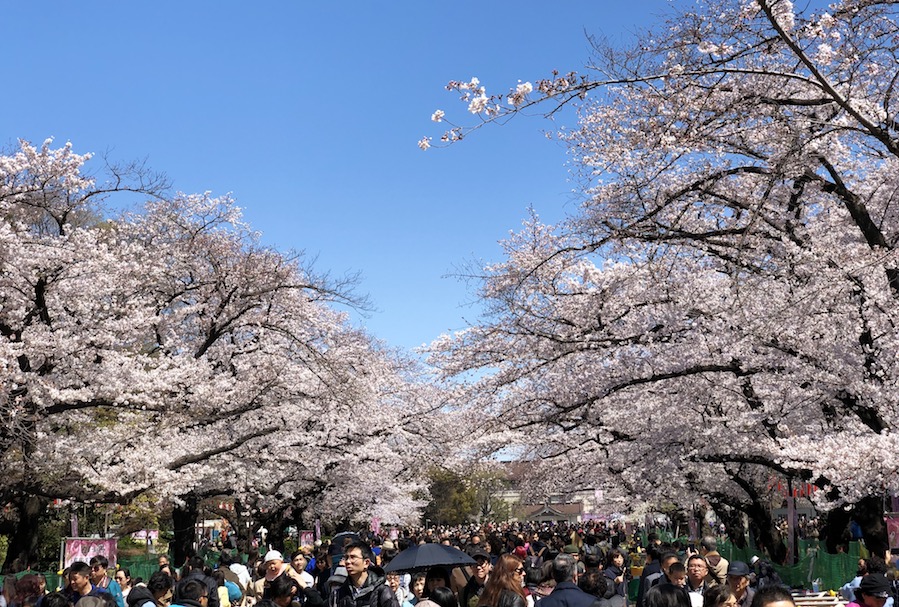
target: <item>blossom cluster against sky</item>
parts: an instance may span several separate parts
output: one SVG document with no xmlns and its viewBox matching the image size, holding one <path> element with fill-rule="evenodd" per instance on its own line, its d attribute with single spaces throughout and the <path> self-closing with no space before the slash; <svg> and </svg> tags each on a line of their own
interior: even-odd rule
<svg viewBox="0 0 899 607">
<path fill-rule="evenodd" d="M 471 285 L 453 276 L 466 273 L 469 262 L 494 262 L 501 256 L 497 241 L 518 228 L 530 205 L 548 222 L 562 217 L 576 202 L 562 146 L 541 136 L 562 124 L 520 117 L 501 129 L 491 129 L 451 149 L 421 152 L 416 144 L 425 133 L 438 139 L 442 129 L 430 120 L 436 109 L 459 112 L 458 96 L 445 90 L 447 81 L 472 79 L 509 87 L 548 76 L 552 70 L 582 70 L 590 57 L 588 33 L 626 42 L 634 28 L 651 25 L 668 7 L 666 0 L 639 0 L 629 3 L 526 0 L 513 6 L 470 2 L 275 2 L 255 5 L 236 1 L 76 3 L 56 0 L 14 3 L 8 6 L 1 26 L 0 48 L 7 59 L 6 92 L 0 100 L 0 145 L 13 146 L 19 137 L 38 143 L 52 136 L 58 146 L 70 140 L 78 153 L 106 153 L 114 160 L 146 159 L 151 167 L 166 172 L 178 191 L 232 193 L 263 241 L 281 249 L 306 250 L 321 271 L 362 273 L 360 291 L 369 294 L 377 311 L 358 321 L 392 346 L 414 347 L 431 341 L 443 332 L 462 328 L 479 313 Z"/>
</svg>

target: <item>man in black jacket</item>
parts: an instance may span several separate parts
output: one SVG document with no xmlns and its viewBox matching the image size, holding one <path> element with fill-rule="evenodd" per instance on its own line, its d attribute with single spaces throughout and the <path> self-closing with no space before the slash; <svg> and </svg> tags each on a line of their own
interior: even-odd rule
<svg viewBox="0 0 899 607">
<path fill-rule="evenodd" d="M 197 579 L 183 580 L 179 585 L 180 595 L 176 602 L 172 603 L 171 607 L 208 607 L 210 601 L 207 589 L 204 583 Z"/>
<path fill-rule="evenodd" d="M 217 589 L 218 585 L 215 579 L 209 576 L 204 573 L 205 563 L 201 557 L 197 556 L 192 556 L 187 561 L 182 571 L 187 571 L 175 588 L 173 603 L 180 603 L 183 590 L 188 582 L 194 580 L 200 582 L 205 586 L 207 593 L 207 599 L 208 603 L 202 607 L 220 607 L 220 603 Z"/>
<path fill-rule="evenodd" d="M 347 579 L 330 597 L 330 607 L 399 607 L 399 603 L 394 593 L 386 583 L 386 579 L 381 569 L 372 566 L 373 556 L 368 545 L 360 541 L 355 541 L 344 546 L 343 562 L 347 571 Z"/>
</svg>

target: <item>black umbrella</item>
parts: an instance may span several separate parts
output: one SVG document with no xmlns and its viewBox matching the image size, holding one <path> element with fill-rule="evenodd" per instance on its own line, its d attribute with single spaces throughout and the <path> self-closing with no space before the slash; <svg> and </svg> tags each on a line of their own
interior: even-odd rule
<svg viewBox="0 0 899 607">
<path fill-rule="evenodd" d="M 441 544 L 427 543 L 411 547 L 399 553 L 385 568 L 386 572 L 402 571 L 409 572 L 424 570 L 432 567 L 441 566 L 450 568 L 469 565 L 476 565 L 476 561 L 464 552 L 454 547 Z"/>
</svg>

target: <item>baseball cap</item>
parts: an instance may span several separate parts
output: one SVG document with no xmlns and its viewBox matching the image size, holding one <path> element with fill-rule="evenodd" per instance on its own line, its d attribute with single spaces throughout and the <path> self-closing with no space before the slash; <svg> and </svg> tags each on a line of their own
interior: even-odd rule
<svg viewBox="0 0 899 607">
<path fill-rule="evenodd" d="M 888 598 L 890 595 L 890 585 L 884 574 L 878 573 L 872 573 L 863 577 L 858 590 L 865 595 L 881 598 Z"/>
</svg>

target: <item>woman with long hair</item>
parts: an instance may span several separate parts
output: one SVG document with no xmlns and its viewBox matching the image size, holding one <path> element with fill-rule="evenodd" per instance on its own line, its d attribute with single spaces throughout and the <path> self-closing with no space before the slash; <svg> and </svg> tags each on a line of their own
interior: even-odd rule
<svg viewBox="0 0 899 607">
<path fill-rule="evenodd" d="M 526 607 L 526 601 L 524 589 L 525 570 L 523 560 L 515 555 L 503 554 L 499 558 L 492 570 L 478 602 L 478 607 Z"/>
<path fill-rule="evenodd" d="M 6 575 L 3 579 L 2 591 L 0 591 L 0 607 L 11 607 L 15 602 L 16 596 L 15 587 L 17 579 L 15 575 Z"/>
</svg>

